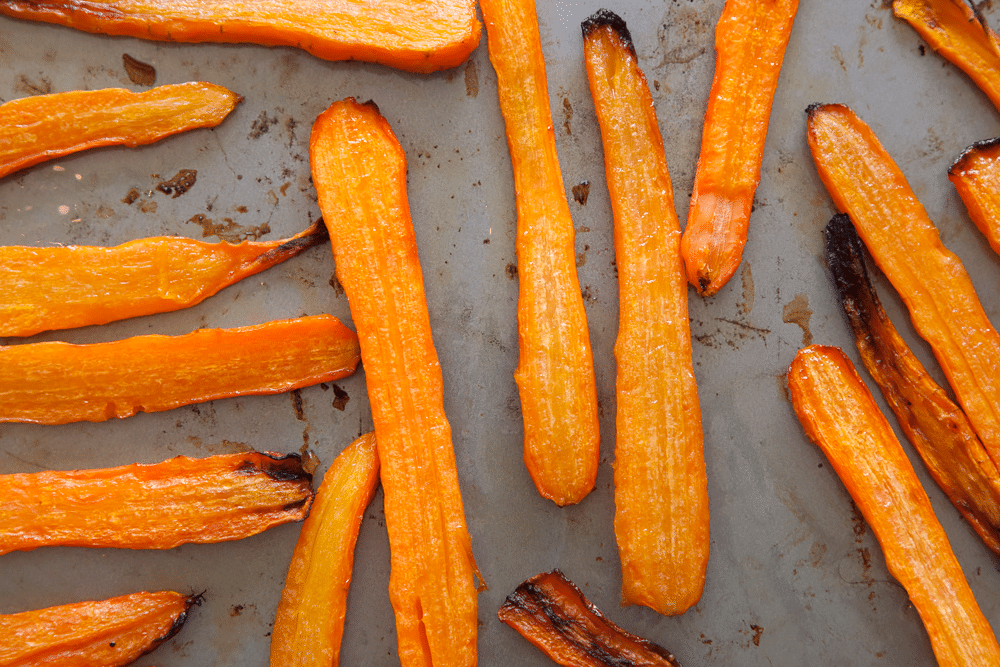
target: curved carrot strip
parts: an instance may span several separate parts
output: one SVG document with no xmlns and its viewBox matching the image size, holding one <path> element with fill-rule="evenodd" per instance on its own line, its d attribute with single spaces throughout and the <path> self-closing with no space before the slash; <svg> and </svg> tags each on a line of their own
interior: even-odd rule
<svg viewBox="0 0 1000 667">
<path fill-rule="evenodd" d="M 162 85 L 137 94 L 123 89 L 66 92 L 17 99 L 0 105 L 0 177 L 44 161 L 95 147 L 114 145 L 136 146 L 152 143 L 171 135 L 197 128 L 217 126 L 243 98 L 220 86 L 202 82 Z"/>
<path fill-rule="evenodd" d="M 948 176 L 966 207 L 970 217 L 980 231 L 985 236 L 994 252 L 1000 254 L 1000 137 L 978 142 L 967 148 L 949 168 Z"/>
<path fill-rule="evenodd" d="M 672 188 L 652 99 L 624 21 L 606 9 L 583 22 L 585 62 L 603 139 L 606 171 L 615 223 L 615 245 L 620 297 L 619 333 L 615 348 L 618 369 L 615 468 L 615 528 L 623 574 L 623 603 L 644 604 L 663 614 L 679 614 L 696 604 L 702 593 L 709 552 L 709 509 L 700 407 L 693 367 L 688 313 L 687 288 L 679 249 L 681 233 L 673 201 Z"/>
<path fill-rule="evenodd" d="M 497 75 L 500 105 L 505 122 L 514 175 L 517 210 L 518 312 L 519 358 L 515 379 L 519 389 L 524 426 L 524 462 L 540 494 L 562 506 L 580 502 L 594 487 L 599 461 L 599 430 L 595 381 L 587 320 L 576 270 L 574 230 L 558 161 L 534 0 L 482 0 L 480 4 L 487 30 L 490 58 Z"/>
</svg>

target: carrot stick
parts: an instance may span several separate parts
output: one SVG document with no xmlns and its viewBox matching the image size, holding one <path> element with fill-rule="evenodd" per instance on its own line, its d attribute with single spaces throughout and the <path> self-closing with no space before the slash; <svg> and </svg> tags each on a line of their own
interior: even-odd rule
<svg viewBox="0 0 1000 667">
<path fill-rule="evenodd" d="M 971 219 L 980 231 L 987 239 L 994 252 L 1000 254 L 1000 137 L 978 142 L 967 148 L 949 168 L 948 176 L 964 203 Z"/>
<path fill-rule="evenodd" d="M 615 245 L 620 297 L 619 331 L 615 351 L 618 366 L 615 483 L 615 528 L 623 574 L 623 603 L 644 604 L 664 614 L 681 614 L 699 600 L 703 588 L 709 550 L 709 510 L 700 408 L 692 361 L 686 282 L 679 249 L 681 233 L 673 201 L 672 188 L 652 99 L 624 20 L 604 9 L 583 22 L 584 52 L 589 82 L 603 138 L 606 171 L 615 223 Z"/>
</svg>

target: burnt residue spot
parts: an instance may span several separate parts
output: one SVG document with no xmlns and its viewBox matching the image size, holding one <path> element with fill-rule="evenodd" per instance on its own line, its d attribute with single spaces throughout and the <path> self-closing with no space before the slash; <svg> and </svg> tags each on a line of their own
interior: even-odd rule
<svg viewBox="0 0 1000 667">
<path fill-rule="evenodd" d="M 290 392 L 291 398 L 297 421 L 306 421 L 304 413 L 303 399 L 302 397 L 301 390 L 297 389 Z"/>
<path fill-rule="evenodd" d="M 350 399 L 349 394 L 335 383 L 333 387 L 335 397 L 332 406 L 340 411 L 344 411 L 348 402 Z"/>
<path fill-rule="evenodd" d="M 856 504 L 852 500 L 851 506 L 852 531 L 859 542 L 865 534 L 867 529 L 867 525 L 863 516 Z"/>
<path fill-rule="evenodd" d="M 151 86 L 155 85 L 156 75 L 156 71 L 154 67 L 133 57 L 126 53 L 122 55 L 123 66 L 130 81 L 136 85 Z"/>
<path fill-rule="evenodd" d="M 921 56 L 925 56 L 926 54 L 926 49 L 925 45 L 921 44 L 920 44 L 918 48 L 919 55 Z"/>
<path fill-rule="evenodd" d="M 162 181 L 156 185 L 156 190 L 176 198 L 186 193 L 195 184 L 197 176 L 197 171 L 192 169 L 182 169 L 174 176 L 168 180 Z"/>
<path fill-rule="evenodd" d="M 141 195 L 137 188 L 133 187 L 121 201 L 126 205 L 130 205 L 134 203 Z"/>
<path fill-rule="evenodd" d="M 569 100 L 568 97 L 563 97 L 562 102 L 563 110 L 565 118 L 564 124 L 564 128 L 567 134 L 572 134 L 570 122 L 573 117 L 573 109 Z"/>
<path fill-rule="evenodd" d="M 813 339 L 810 328 L 810 320 L 813 312 L 809 307 L 808 297 L 804 294 L 797 294 L 792 301 L 785 305 L 783 309 L 782 321 L 786 323 L 793 323 L 797 325 L 801 328 L 803 333 L 802 342 L 803 347 L 811 345 Z"/>
<path fill-rule="evenodd" d="M 141 203 L 139 209 L 144 213 L 151 214 L 157 212 L 158 205 L 156 201 L 146 200 Z"/>
<path fill-rule="evenodd" d="M 245 227 L 238 224 L 230 218 L 223 218 L 221 223 L 217 223 L 203 214 L 192 216 L 187 222 L 197 224 L 202 227 L 203 237 L 216 236 L 223 240 L 233 243 L 251 239 L 256 240 L 271 231 L 267 223 L 251 227 Z"/>
<path fill-rule="evenodd" d="M 507 276 L 510 280 L 516 280 L 518 276 L 518 270 L 516 265 L 512 263 L 508 263 L 505 268 L 505 272 Z"/>
<path fill-rule="evenodd" d="M 265 109 L 253 122 L 251 126 L 251 130 L 248 135 L 248 138 L 253 139 L 258 139 L 269 131 L 270 127 L 278 123 L 278 117 L 269 117 Z"/>
<path fill-rule="evenodd" d="M 764 631 L 764 628 L 755 624 L 751 624 L 750 626 L 753 633 L 751 640 L 754 646 L 759 646 L 761 637 Z"/>
<path fill-rule="evenodd" d="M 97 217 L 101 219 L 107 219 L 113 217 L 115 213 L 114 209 L 104 205 L 100 205 L 96 212 Z"/>
<path fill-rule="evenodd" d="M 25 75 L 21 74 L 17 79 L 15 86 L 15 90 L 20 93 L 31 96 L 49 94 L 52 92 L 52 85 L 51 80 L 45 77 L 35 80 L 30 79 Z"/>
<path fill-rule="evenodd" d="M 345 290 L 335 275 L 333 275 L 328 282 L 333 289 L 337 297 L 345 295 Z"/>
<path fill-rule="evenodd" d="M 467 63 L 464 70 L 464 77 L 467 96 L 474 98 L 478 96 L 479 88 L 479 84 L 478 67 L 475 60 L 470 59 Z"/>
<path fill-rule="evenodd" d="M 303 468 L 309 475 L 313 475 L 320 465 L 320 458 L 309 448 L 308 444 L 303 444 L 299 451 Z"/>
<path fill-rule="evenodd" d="M 577 253 L 576 258 L 576 266 L 581 267 L 585 265 L 587 260 L 586 252 L 580 252 L 582 253 Z"/>
<path fill-rule="evenodd" d="M 574 198 L 581 206 L 585 206 L 589 197 L 590 187 L 589 181 L 583 181 L 572 187 L 572 194 Z"/>
<path fill-rule="evenodd" d="M 241 604 L 231 606 L 229 614 L 232 617 L 237 617 L 241 615 L 245 607 Z"/>
</svg>

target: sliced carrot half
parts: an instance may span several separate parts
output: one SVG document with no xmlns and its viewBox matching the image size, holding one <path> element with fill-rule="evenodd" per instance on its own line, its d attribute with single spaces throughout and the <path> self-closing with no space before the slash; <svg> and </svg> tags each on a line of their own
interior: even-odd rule
<svg viewBox="0 0 1000 667">
<path fill-rule="evenodd" d="M 949 168 L 948 176 L 966 207 L 970 217 L 981 233 L 985 236 L 994 252 L 1000 254 L 1000 137 L 978 142 L 967 148 Z"/>
</svg>

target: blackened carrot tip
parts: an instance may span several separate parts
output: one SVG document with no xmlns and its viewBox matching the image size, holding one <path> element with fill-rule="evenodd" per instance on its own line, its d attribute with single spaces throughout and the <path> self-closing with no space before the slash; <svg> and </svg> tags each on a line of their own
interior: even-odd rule
<svg viewBox="0 0 1000 667">
<path fill-rule="evenodd" d="M 635 50 L 631 35 L 624 20 L 618 15 L 610 10 L 601 8 L 581 23 L 581 28 L 584 39 L 587 39 L 592 32 L 606 26 L 612 29 L 619 37 L 625 47 L 635 56 Z"/>
<path fill-rule="evenodd" d="M 965 168 L 965 162 L 974 157 L 977 153 L 995 148 L 1000 147 L 1000 137 L 996 137 L 975 142 L 962 151 L 962 152 L 954 161 L 949 168 L 948 172 L 950 176 L 957 172 Z"/>
</svg>

